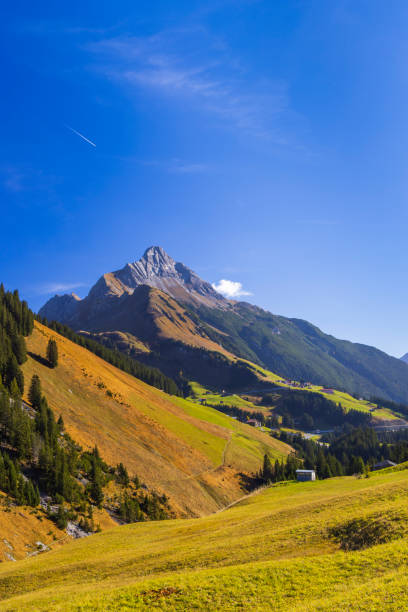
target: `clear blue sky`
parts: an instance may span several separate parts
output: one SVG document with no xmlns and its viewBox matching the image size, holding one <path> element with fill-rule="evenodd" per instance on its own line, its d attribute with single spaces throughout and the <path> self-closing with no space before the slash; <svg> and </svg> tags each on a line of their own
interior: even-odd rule
<svg viewBox="0 0 408 612">
<path fill-rule="evenodd" d="M 404 0 L 287 0 L 137 1 L 37 2 L 16 0 L 3 6 L 0 43 L 2 62 L 0 177 L 1 226 L 0 277 L 9 288 L 17 287 L 35 310 L 57 291 L 72 290 L 83 296 L 100 275 L 139 258 L 146 247 L 156 243 L 214 284 L 222 279 L 241 283 L 251 301 L 275 313 L 305 318 L 338 337 L 373 344 L 398 357 L 408 350 L 407 215 L 408 3 Z"/>
</svg>

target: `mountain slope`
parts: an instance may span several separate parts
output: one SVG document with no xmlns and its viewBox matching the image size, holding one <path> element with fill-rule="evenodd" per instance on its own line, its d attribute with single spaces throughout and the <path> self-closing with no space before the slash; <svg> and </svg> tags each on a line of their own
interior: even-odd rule
<svg viewBox="0 0 408 612">
<path fill-rule="evenodd" d="M 408 402 L 408 370 L 405 363 L 373 347 L 334 338 L 306 321 L 274 315 L 255 306 L 241 302 L 234 305 L 232 310 L 222 313 L 216 309 L 200 308 L 198 313 L 202 321 L 222 331 L 224 335 L 210 334 L 232 352 L 242 357 L 263 365 L 285 377 L 300 380 L 306 380 L 316 384 L 342 389 L 365 396 L 374 396 L 392 398 L 396 401 Z"/>
<path fill-rule="evenodd" d="M 287 483 L 283 486 L 274 486 L 221 513 L 194 520 L 178 520 L 123 526 L 75 543 L 32 560 L 0 567 L 1 610 L 108 610 L 135 609 L 150 610 L 225 609 L 363 611 L 407 609 L 408 518 L 406 508 L 408 497 L 407 471 L 385 471 L 372 474 L 368 480 L 346 477 L 306 483 Z M 358 538 L 358 529 L 365 529 L 366 544 L 353 552 L 345 552 L 333 534 L 339 531 Z"/>
<path fill-rule="evenodd" d="M 265 452 L 270 453 L 271 457 L 284 457 L 291 448 L 248 426 L 237 422 L 213 409 L 199 406 L 190 401 L 168 395 L 119 370 L 88 351 L 36 322 L 33 334 L 27 338 L 29 358 L 22 368 L 27 382 L 34 373 L 39 375 L 44 392 L 51 407 L 57 416 L 62 415 L 67 430 L 74 439 L 86 449 L 97 444 L 103 458 L 112 466 L 123 461 L 132 476 L 135 472 L 148 486 L 168 495 L 173 509 L 180 515 L 202 515 L 218 509 L 244 494 L 239 473 L 249 474 L 258 470 Z M 54 369 L 49 368 L 42 358 L 49 338 L 55 339 L 59 349 L 59 366 Z"/>
<path fill-rule="evenodd" d="M 128 264 L 121 270 L 104 275 L 93 287 L 86 298 L 80 300 L 75 296 L 57 296 L 48 301 L 39 312 L 41 316 L 68 324 L 74 329 L 101 334 L 114 332 L 129 333 L 133 336 L 127 347 L 120 344 L 122 350 L 129 351 L 140 342 L 144 343 L 140 358 L 159 367 L 167 374 L 173 375 L 181 370 L 191 378 L 207 385 L 213 376 L 213 385 L 222 388 L 227 384 L 223 375 L 215 376 L 213 367 L 209 376 L 205 365 L 213 359 L 213 354 L 235 355 L 261 365 L 287 378 L 304 379 L 316 384 L 331 386 L 364 396 L 377 396 L 408 404 L 408 365 L 372 347 L 336 339 L 306 321 L 274 315 L 248 303 L 227 300 L 183 264 L 177 263 L 159 247 L 150 247 L 138 262 Z"/>
</svg>

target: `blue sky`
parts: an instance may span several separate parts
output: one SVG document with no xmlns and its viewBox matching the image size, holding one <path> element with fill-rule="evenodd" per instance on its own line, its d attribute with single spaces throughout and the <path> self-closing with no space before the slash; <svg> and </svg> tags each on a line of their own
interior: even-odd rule
<svg viewBox="0 0 408 612">
<path fill-rule="evenodd" d="M 16 1 L 3 8 L 0 44 L 2 63 L 0 178 L 0 207 L 2 226 L 0 277 L 9 288 L 17 287 L 35 310 L 56 292 L 72 291 L 83 296 L 101 274 L 138 259 L 148 245 L 158 244 L 214 284 L 223 280 L 240 283 L 247 299 L 275 313 L 304 318 L 336 336 L 375 345 L 398 357 L 408 350 L 407 299 L 407 107 L 408 97 L 407 46 L 408 6 L 405 1 L 361 0 L 276 0 L 150 1 L 26 2 Z"/>
</svg>

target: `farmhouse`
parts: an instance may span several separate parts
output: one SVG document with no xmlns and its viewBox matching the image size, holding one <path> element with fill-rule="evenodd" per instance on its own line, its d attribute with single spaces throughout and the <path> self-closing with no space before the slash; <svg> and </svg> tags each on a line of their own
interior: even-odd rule
<svg viewBox="0 0 408 612">
<path fill-rule="evenodd" d="M 248 425 L 255 427 L 261 427 L 261 422 L 256 419 L 249 419 L 247 422 Z"/>
<path fill-rule="evenodd" d="M 378 463 L 374 465 L 372 469 L 373 471 L 396 466 L 397 464 L 389 460 L 385 460 L 383 461 Z"/>
<path fill-rule="evenodd" d="M 316 479 L 316 475 L 315 470 L 309 470 L 299 469 L 297 470 L 296 471 L 296 476 L 298 481 L 315 481 Z"/>
</svg>

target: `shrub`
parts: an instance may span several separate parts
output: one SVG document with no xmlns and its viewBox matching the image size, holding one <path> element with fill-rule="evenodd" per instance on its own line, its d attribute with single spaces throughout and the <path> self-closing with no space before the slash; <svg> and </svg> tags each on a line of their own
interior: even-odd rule
<svg viewBox="0 0 408 612">
<path fill-rule="evenodd" d="M 408 522 L 408 515 L 400 513 L 389 513 L 385 515 L 378 514 L 349 520 L 342 524 L 329 528 L 328 532 L 330 537 L 340 544 L 341 549 L 347 551 L 358 550 L 385 543 L 395 539 L 401 538 L 407 532 Z"/>
</svg>

